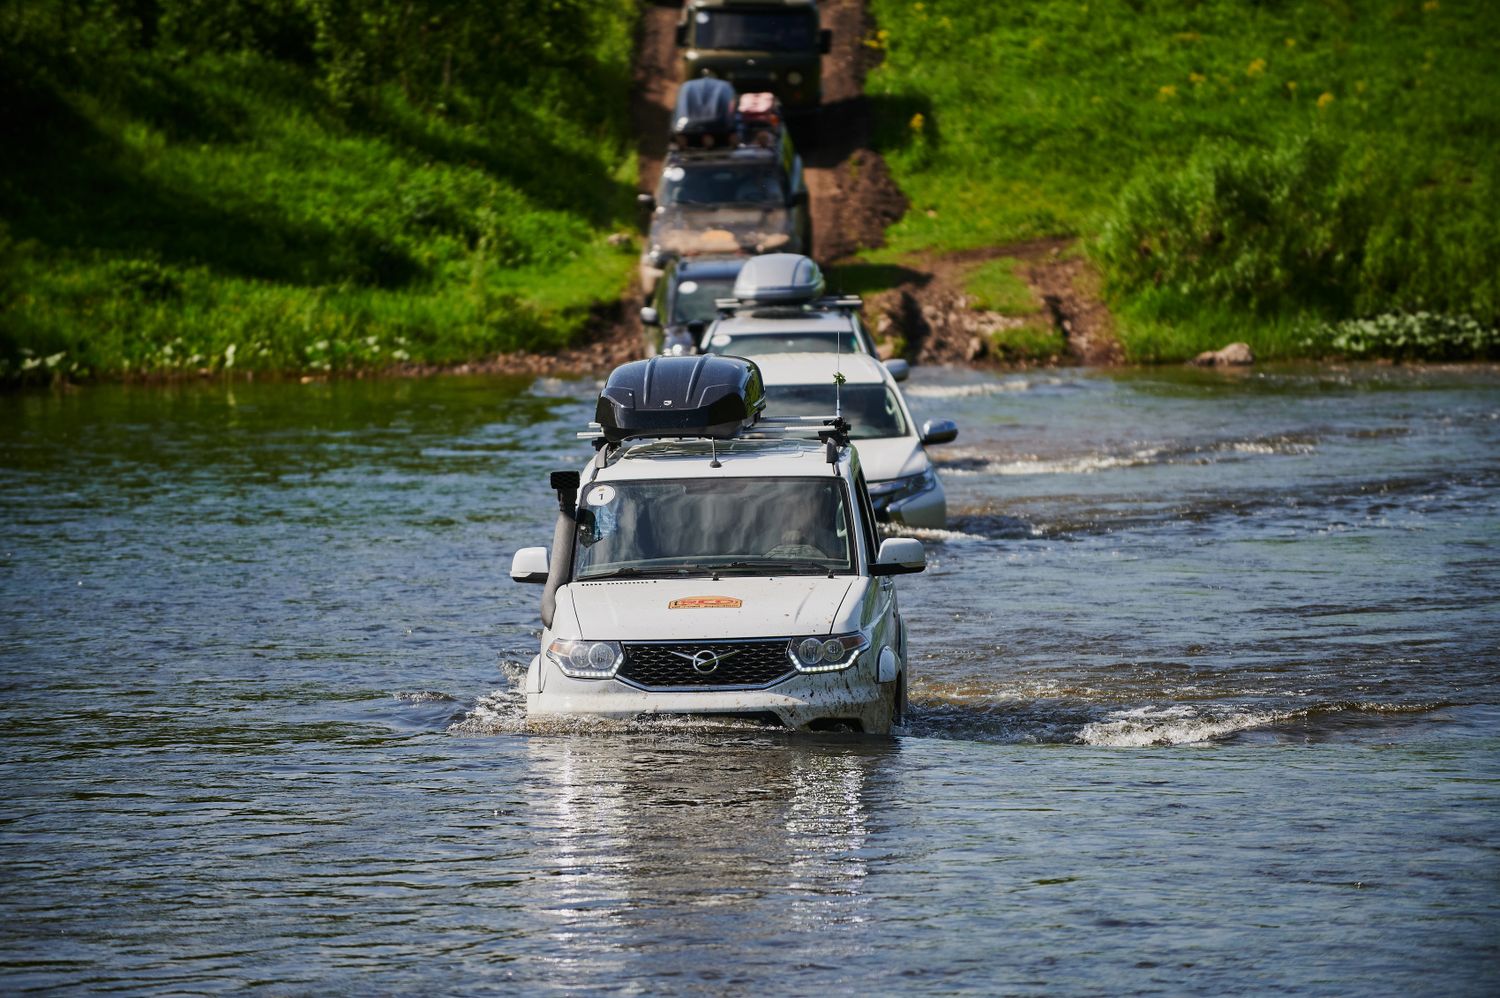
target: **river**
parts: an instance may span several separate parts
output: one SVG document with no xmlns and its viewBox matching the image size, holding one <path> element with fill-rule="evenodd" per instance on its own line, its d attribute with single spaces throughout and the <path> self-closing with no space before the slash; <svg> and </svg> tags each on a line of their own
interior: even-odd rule
<svg viewBox="0 0 1500 998">
<path fill-rule="evenodd" d="M 357 992 L 1108 994 L 1495 994 L 1500 979 L 1500 375 L 1490 368 L 1272 367 L 1231 374 L 1174 369 L 1003 373 L 918 368 L 907 389 L 918 418 L 955 418 L 959 442 L 933 450 L 949 493 L 950 530 L 924 532 L 930 569 L 899 581 L 914 652 L 911 725 L 898 738 L 800 737 L 690 725 L 526 731 L 514 682 L 536 645 L 538 590 L 508 581 L 510 552 L 551 540 L 550 470 L 581 463 L 574 432 L 592 415 L 593 381 L 475 379 L 117 387 L 0 395 L 0 743 L 8 803 L 0 814 L 0 990 Z"/>
</svg>

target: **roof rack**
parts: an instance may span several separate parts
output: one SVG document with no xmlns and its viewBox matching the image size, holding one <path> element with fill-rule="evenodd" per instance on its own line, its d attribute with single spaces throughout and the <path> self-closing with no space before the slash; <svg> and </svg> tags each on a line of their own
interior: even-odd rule
<svg viewBox="0 0 1500 998">
<path fill-rule="evenodd" d="M 715 306 L 721 317 L 730 317 L 742 308 L 751 308 L 763 311 L 839 311 L 850 312 L 859 311 L 863 306 L 863 300 L 861 296 L 844 294 L 820 297 L 806 302 L 796 303 L 764 303 L 733 298 L 715 298 Z"/>
</svg>

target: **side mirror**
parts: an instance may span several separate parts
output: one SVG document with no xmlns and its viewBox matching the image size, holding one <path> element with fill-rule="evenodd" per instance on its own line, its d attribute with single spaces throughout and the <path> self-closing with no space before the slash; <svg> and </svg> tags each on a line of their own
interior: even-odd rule
<svg viewBox="0 0 1500 998">
<path fill-rule="evenodd" d="M 930 420 L 923 424 L 921 434 L 921 442 L 925 445 L 945 444 L 954 441 L 958 434 L 958 428 L 952 420 Z"/>
<path fill-rule="evenodd" d="M 660 316 L 658 310 L 651 306 L 645 306 L 640 309 L 639 315 L 641 321 L 644 325 L 651 326 L 655 326 L 660 325 Z"/>
<path fill-rule="evenodd" d="M 871 575 L 882 576 L 923 572 L 926 566 L 925 549 L 920 541 L 908 538 L 888 538 L 881 543 L 875 564 L 871 566 Z"/>
<path fill-rule="evenodd" d="M 514 554 L 510 573 L 513 581 L 521 583 L 544 583 L 548 581 L 549 571 L 548 549 L 544 547 L 527 547 L 519 550 Z"/>
<path fill-rule="evenodd" d="M 819 49 L 820 53 L 825 55 L 831 53 L 833 33 L 830 29 L 824 29 L 819 32 Z"/>
<path fill-rule="evenodd" d="M 910 373 L 910 365 L 906 360 L 897 358 L 885 361 L 884 365 L 891 374 L 894 380 L 898 382 L 906 381 L 909 377 Z"/>
</svg>

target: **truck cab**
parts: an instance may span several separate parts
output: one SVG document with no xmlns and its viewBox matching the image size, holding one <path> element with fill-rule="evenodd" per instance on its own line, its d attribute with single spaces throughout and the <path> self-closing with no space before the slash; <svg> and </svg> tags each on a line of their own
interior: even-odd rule
<svg viewBox="0 0 1500 998">
<path fill-rule="evenodd" d="M 677 28 L 676 43 L 682 50 L 682 79 L 689 80 L 706 77 L 725 79 L 742 91 L 762 90 L 774 93 L 791 110 L 814 108 L 822 101 L 821 56 L 831 51 L 832 33 L 820 27 L 817 5 L 811 0 L 687 0 Z"/>
</svg>

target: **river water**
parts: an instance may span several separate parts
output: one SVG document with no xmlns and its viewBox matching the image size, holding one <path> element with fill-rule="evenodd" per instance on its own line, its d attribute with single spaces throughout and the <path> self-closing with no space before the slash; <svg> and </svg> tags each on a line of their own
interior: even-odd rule
<svg viewBox="0 0 1500 998">
<path fill-rule="evenodd" d="M 475 379 L 95 389 L 0 396 L 0 751 L 7 793 L 0 821 L 0 990 L 384 992 L 1121 994 L 1495 994 L 1500 983 L 1500 376 L 1490 369 L 1291 368 L 1235 375 L 1175 370 L 1001 374 L 920 368 L 908 386 L 918 418 L 954 417 L 961 439 L 935 452 L 950 496 L 951 531 L 926 532 L 930 570 L 900 581 L 915 656 L 910 729 L 891 740 L 667 727 L 526 731 L 512 683 L 536 646 L 538 589 L 508 582 L 510 552 L 551 538 L 547 471 L 581 463 L 574 431 L 591 416 L 594 382 Z"/>
</svg>

